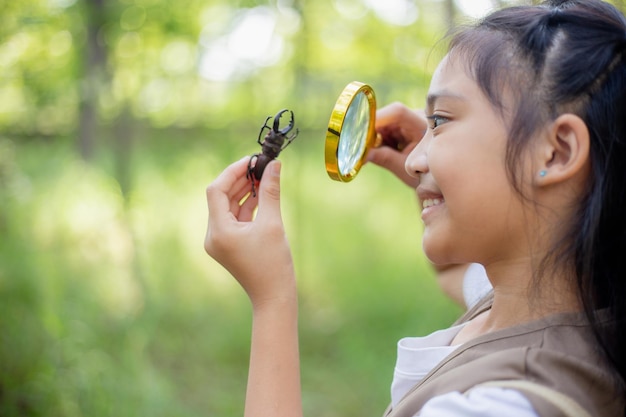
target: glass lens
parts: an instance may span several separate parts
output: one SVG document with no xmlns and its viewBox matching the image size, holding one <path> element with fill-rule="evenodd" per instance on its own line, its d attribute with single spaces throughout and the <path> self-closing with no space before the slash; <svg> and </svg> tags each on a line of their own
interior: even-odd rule
<svg viewBox="0 0 626 417">
<path fill-rule="evenodd" d="M 370 112 L 368 100 L 364 92 L 360 91 L 355 97 L 349 106 L 347 110 L 343 126 L 341 131 L 337 153 L 338 165 L 341 175 L 347 175 L 351 173 L 362 157 L 364 153 L 370 119 Z"/>
</svg>

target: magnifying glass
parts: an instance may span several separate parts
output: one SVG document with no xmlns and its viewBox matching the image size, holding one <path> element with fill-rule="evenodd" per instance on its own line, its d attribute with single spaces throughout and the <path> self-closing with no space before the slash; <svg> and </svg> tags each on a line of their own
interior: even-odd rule
<svg viewBox="0 0 626 417">
<path fill-rule="evenodd" d="M 346 86 L 340 95 L 332 111 L 327 130 L 325 146 L 325 154 L 326 170 L 331 179 L 342 182 L 348 182 L 354 179 L 365 161 L 369 149 L 380 145 L 374 128 L 376 108 L 376 101 L 374 92 L 371 86 L 354 80 Z"/>
</svg>

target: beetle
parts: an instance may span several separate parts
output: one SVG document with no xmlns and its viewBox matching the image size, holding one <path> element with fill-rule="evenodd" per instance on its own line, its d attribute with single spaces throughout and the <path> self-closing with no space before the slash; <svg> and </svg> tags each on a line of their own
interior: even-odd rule
<svg viewBox="0 0 626 417">
<path fill-rule="evenodd" d="M 287 109 L 283 109 L 277 113 L 274 117 L 272 126 L 267 125 L 272 116 L 268 116 L 259 133 L 257 142 L 262 148 L 262 152 L 253 154 L 249 160 L 246 178 L 251 181 L 253 197 L 256 197 L 256 192 L 255 183 L 260 181 L 267 164 L 279 156 L 280 152 L 284 149 L 295 139 L 299 132 L 297 127 L 293 133 L 295 122 L 293 111 Z M 289 112 L 290 114 L 290 123 L 285 127 L 280 130 L 280 120 L 283 114 Z M 261 139 L 264 130 L 268 130 L 262 141 Z"/>
</svg>

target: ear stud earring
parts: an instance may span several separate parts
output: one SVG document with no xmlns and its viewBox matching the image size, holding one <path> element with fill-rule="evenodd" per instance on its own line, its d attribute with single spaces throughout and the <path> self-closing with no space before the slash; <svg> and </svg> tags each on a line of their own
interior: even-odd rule
<svg viewBox="0 0 626 417">
<path fill-rule="evenodd" d="M 547 175 L 547 171 L 545 170 L 541 170 L 539 174 L 540 177 L 545 177 Z"/>
</svg>

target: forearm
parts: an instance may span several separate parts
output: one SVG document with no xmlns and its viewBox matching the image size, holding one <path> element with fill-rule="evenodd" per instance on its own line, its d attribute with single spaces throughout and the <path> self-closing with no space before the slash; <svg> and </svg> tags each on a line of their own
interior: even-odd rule
<svg viewBox="0 0 626 417">
<path fill-rule="evenodd" d="M 297 300 L 294 295 L 293 299 L 275 300 L 254 307 L 251 350 L 245 413 L 245 417 L 297 417 L 302 416 L 299 351 L 298 340 L 298 314 Z"/>
<path fill-rule="evenodd" d="M 248 177 L 249 157 L 230 165 L 207 189 L 207 200 L 209 211 L 209 219 L 205 243 L 206 252 L 223 265 L 244 288 L 253 306 L 253 322 L 249 374 L 245 410 L 245 417 L 302 417 L 298 338 L 298 312 L 296 282 L 291 253 L 285 234 L 280 208 L 280 162 L 275 160 L 268 164 L 256 198 L 250 195 L 250 181 Z"/>
</svg>

